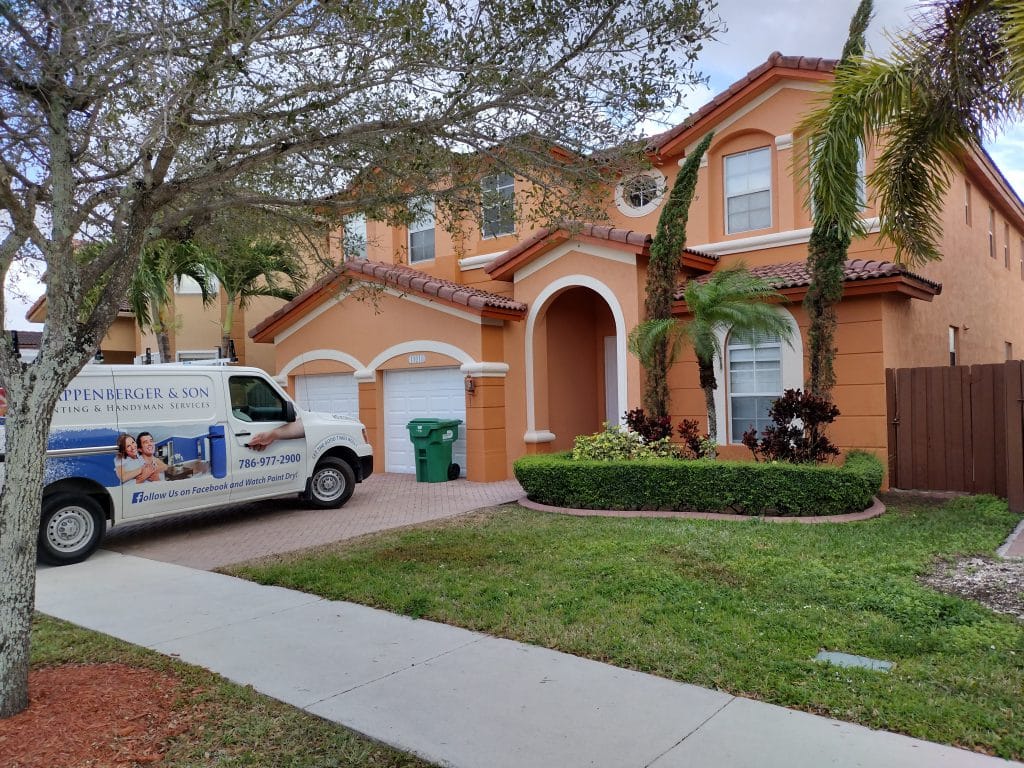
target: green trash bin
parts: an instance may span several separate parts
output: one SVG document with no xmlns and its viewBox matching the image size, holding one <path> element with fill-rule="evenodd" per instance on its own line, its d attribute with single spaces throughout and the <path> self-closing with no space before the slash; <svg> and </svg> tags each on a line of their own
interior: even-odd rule
<svg viewBox="0 0 1024 768">
<path fill-rule="evenodd" d="M 414 448 L 416 475 L 417 482 L 441 482 L 458 478 L 461 470 L 458 465 L 452 463 L 452 445 L 458 437 L 458 428 L 462 421 L 457 419 L 418 418 L 409 422 L 407 426 Z"/>
</svg>

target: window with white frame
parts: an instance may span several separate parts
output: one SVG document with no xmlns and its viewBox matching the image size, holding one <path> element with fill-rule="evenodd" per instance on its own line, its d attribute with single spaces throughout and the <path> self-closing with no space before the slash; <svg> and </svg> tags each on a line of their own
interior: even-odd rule
<svg viewBox="0 0 1024 768">
<path fill-rule="evenodd" d="M 424 198 L 413 201 L 411 208 L 417 218 L 409 224 L 409 263 L 415 263 L 427 261 L 435 259 L 435 206 L 432 198 Z"/>
<path fill-rule="evenodd" d="M 729 393 L 730 442 L 739 443 L 743 434 L 753 426 L 761 433 L 771 422 L 768 413 L 773 401 L 780 397 L 783 389 L 782 376 L 782 342 L 777 334 L 759 332 L 753 333 L 730 333 L 726 353 L 726 371 Z"/>
<path fill-rule="evenodd" d="M 503 173 L 485 177 L 481 180 L 482 200 L 482 234 L 485 239 L 514 233 L 514 177 Z"/>
<path fill-rule="evenodd" d="M 367 234 L 366 217 L 362 212 L 345 216 L 342 243 L 343 259 L 367 259 Z"/>
<path fill-rule="evenodd" d="M 618 210 L 625 215 L 633 218 L 644 216 L 657 210 L 664 197 L 667 187 L 665 176 L 658 169 L 649 169 L 621 181 L 617 184 L 614 195 L 614 201 Z"/>
<path fill-rule="evenodd" d="M 180 295 L 202 295 L 202 289 L 198 281 L 188 276 L 180 276 L 174 280 L 174 293 Z M 207 292 L 211 295 L 216 295 L 220 284 L 214 275 L 206 274 L 206 284 Z M 205 272 L 200 266 L 199 272 L 205 274 Z"/>
<path fill-rule="evenodd" d="M 994 259 L 996 258 L 996 248 L 995 225 L 995 214 L 994 209 L 990 207 L 989 212 L 988 240 L 990 257 Z"/>
<path fill-rule="evenodd" d="M 1003 244 L 1004 260 L 1004 265 L 1007 270 L 1011 269 L 1010 248 L 1010 228 L 1008 223 L 1004 223 L 1004 240 Z"/>
<path fill-rule="evenodd" d="M 865 146 L 862 141 L 858 139 L 857 144 L 858 153 L 857 168 L 857 193 L 859 206 L 862 210 L 867 207 L 866 154 Z"/>
<path fill-rule="evenodd" d="M 731 155 L 724 157 L 726 220 L 726 234 L 762 229 L 771 227 L 771 148 L 765 147 Z"/>
</svg>

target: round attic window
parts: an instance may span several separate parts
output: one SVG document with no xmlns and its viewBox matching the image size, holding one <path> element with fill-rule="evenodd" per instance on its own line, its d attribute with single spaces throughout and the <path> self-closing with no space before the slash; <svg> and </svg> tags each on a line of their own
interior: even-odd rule
<svg viewBox="0 0 1024 768">
<path fill-rule="evenodd" d="M 666 183 L 664 175 L 653 169 L 638 174 L 620 182 L 617 186 L 615 192 L 615 203 L 618 210 L 626 216 L 635 217 L 644 216 L 656 210 L 661 201 L 665 191 Z"/>
</svg>

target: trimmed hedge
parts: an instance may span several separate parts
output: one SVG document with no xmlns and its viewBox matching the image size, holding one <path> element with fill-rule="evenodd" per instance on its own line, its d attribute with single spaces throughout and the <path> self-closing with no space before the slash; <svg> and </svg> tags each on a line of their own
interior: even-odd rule
<svg viewBox="0 0 1024 768">
<path fill-rule="evenodd" d="M 860 511 L 868 507 L 881 486 L 884 469 L 878 458 L 868 453 L 853 451 L 842 466 L 805 464 L 663 459 L 604 461 L 574 460 L 567 453 L 526 456 L 514 462 L 514 473 L 530 499 L 539 503 L 572 508 L 619 510 L 689 510 L 746 514 L 806 516 L 838 514 Z"/>
</svg>

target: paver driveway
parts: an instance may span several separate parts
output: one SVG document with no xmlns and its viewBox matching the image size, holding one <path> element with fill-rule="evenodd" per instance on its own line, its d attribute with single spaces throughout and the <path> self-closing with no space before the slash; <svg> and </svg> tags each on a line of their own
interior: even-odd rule
<svg viewBox="0 0 1024 768">
<path fill-rule="evenodd" d="M 306 510 L 293 498 L 243 504 L 146 522 L 120 525 L 110 530 L 102 548 L 137 556 L 202 569 L 210 569 L 258 557 L 321 545 L 380 530 L 395 528 L 466 513 L 480 508 L 516 500 L 523 491 L 515 480 L 492 483 L 475 483 L 464 480 L 440 483 L 417 483 L 412 475 L 380 473 L 358 485 L 352 498 L 341 510 Z"/>
</svg>

